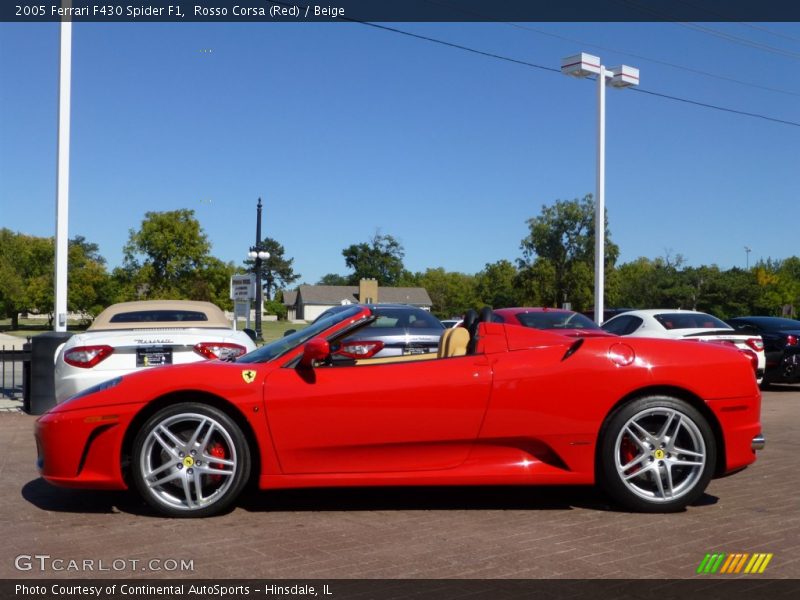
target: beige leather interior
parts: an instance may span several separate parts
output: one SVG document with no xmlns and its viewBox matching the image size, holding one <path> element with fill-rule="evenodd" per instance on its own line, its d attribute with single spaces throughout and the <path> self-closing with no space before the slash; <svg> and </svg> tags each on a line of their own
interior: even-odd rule
<svg viewBox="0 0 800 600">
<path fill-rule="evenodd" d="M 381 357 L 356 360 L 355 364 L 359 366 L 386 363 L 419 361 L 437 358 L 446 358 L 466 355 L 469 341 L 469 333 L 464 327 L 458 327 L 445 330 L 440 340 L 437 354 L 431 353 Z"/>
</svg>

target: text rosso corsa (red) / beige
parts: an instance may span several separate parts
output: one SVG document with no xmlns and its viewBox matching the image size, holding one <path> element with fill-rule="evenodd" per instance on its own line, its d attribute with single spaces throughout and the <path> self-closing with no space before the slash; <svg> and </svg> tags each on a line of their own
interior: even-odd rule
<svg viewBox="0 0 800 600">
<path fill-rule="evenodd" d="M 344 9 L 339 7 L 323 6 L 309 6 L 302 10 L 297 6 L 287 7 L 274 5 L 268 8 L 264 7 L 243 7 L 235 4 L 230 10 L 226 7 L 207 7 L 194 5 L 194 16 L 213 17 L 237 16 L 252 17 L 307 17 L 311 16 L 335 18 L 344 16 Z"/>
</svg>

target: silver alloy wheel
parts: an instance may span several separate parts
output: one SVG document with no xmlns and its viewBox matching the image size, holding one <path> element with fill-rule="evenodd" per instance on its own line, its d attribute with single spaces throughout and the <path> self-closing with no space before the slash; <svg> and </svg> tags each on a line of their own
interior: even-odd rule
<svg viewBox="0 0 800 600">
<path fill-rule="evenodd" d="M 234 440 L 223 424 L 211 416 L 197 413 L 181 413 L 166 418 L 156 423 L 148 433 L 139 456 L 139 467 L 142 478 L 153 498 L 165 506 L 181 510 L 191 511 L 210 506 L 223 497 L 235 480 L 237 457 Z"/>
<path fill-rule="evenodd" d="M 615 441 L 614 458 L 618 475 L 626 488 L 637 496 L 653 503 L 665 503 L 674 501 L 691 492 L 701 478 L 705 469 L 707 457 L 706 445 L 699 427 L 689 416 L 673 408 L 657 407 L 642 410 L 629 419 L 621 429 Z"/>
</svg>

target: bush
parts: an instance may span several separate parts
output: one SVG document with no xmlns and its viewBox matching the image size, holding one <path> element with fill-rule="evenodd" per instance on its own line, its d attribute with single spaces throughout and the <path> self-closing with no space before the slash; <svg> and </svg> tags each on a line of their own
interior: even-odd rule
<svg viewBox="0 0 800 600">
<path fill-rule="evenodd" d="M 280 302 L 276 300 L 269 301 L 264 301 L 264 313 L 271 315 L 276 315 L 278 318 L 278 320 L 286 320 L 288 315 L 288 311 L 287 307 Z"/>
</svg>

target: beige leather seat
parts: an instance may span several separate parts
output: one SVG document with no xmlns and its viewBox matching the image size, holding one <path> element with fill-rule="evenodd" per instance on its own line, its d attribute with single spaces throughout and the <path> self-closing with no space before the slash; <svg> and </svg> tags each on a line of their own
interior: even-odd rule
<svg viewBox="0 0 800 600">
<path fill-rule="evenodd" d="M 441 338 L 437 355 L 438 358 L 446 358 L 466 355 L 469 342 L 469 333 L 464 327 L 457 327 L 446 330 Z"/>
</svg>

